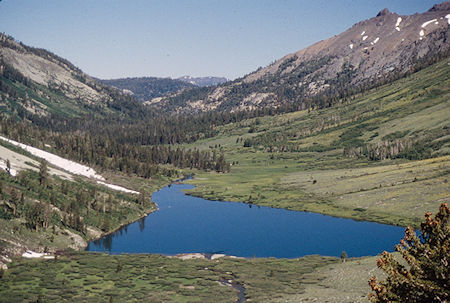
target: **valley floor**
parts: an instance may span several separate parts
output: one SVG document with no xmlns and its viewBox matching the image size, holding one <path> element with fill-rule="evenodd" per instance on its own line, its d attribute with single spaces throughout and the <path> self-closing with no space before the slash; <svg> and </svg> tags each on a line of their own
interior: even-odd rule
<svg viewBox="0 0 450 303">
<path fill-rule="evenodd" d="M 192 148 L 206 149 L 219 146 L 233 165 L 229 174 L 200 173 L 188 182 L 197 186 L 187 193 L 213 200 L 237 201 L 267 206 L 320 213 L 336 216 L 404 226 L 409 225 L 418 226 L 427 211 L 436 211 L 441 203 L 450 201 L 449 179 L 450 155 L 450 78 L 450 60 L 445 60 L 411 76 L 372 90 L 332 107 L 313 111 L 303 111 L 251 119 L 219 127 L 217 136 L 184 146 Z"/>
<path fill-rule="evenodd" d="M 204 150 L 219 146 L 232 166 L 230 174 L 197 172 L 193 180 L 187 181 L 197 186 L 188 193 L 210 199 L 236 201 L 295 210 L 301 210 L 357 219 L 400 225 L 418 225 L 426 211 L 436 212 L 440 203 L 449 201 L 450 135 L 449 131 L 450 101 L 450 63 L 448 59 L 390 85 L 380 87 L 329 108 L 256 118 L 219 127 L 217 136 L 182 146 Z M 376 266 L 376 257 L 353 259 L 343 263 L 337 258 L 312 256 L 296 259 L 243 259 L 226 257 L 210 260 L 204 258 L 184 259 L 154 255 L 110 255 L 82 252 L 66 251 L 57 254 L 54 260 L 13 258 L 8 270 L 1 272 L 0 302 L 21 302 L 25 301 L 68 302 L 232 302 L 238 298 L 237 285 L 243 286 L 247 302 L 365 302 L 370 291 L 367 281 L 373 274 L 380 275 Z M 113 230 L 125 222 L 137 219 L 154 206 L 141 204 L 137 198 L 79 179 L 63 195 L 64 180 L 56 175 L 50 187 L 40 188 L 36 171 L 29 171 L 27 181 L 1 172 L 0 177 L 6 188 L 4 195 L 5 206 L 16 189 L 26 193 L 25 202 L 32 206 L 39 200 L 49 200 L 53 191 L 58 209 L 65 208 L 67 199 L 78 202 L 79 198 L 86 203 L 77 214 L 82 213 L 88 226 L 101 233 Z M 0 218 L 0 248 L 19 241 L 42 250 L 47 246 L 68 248 L 71 236 L 67 231 L 58 230 L 37 233 L 25 227 L 24 217 Z M 111 183 L 137 190 L 142 188 L 151 193 L 170 179 L 147 180 L 106 172 L 105 176 Z M 84 199 L 83 195 L 92 192 L 99 202 L 96 206 Z M 36 168 L 37 162 L 21 161 L 27 165 Z M 108 196 L 112 202 L 105 207 Z M 29 189 L 38 188 L 37 193 Z"/>
</svg>

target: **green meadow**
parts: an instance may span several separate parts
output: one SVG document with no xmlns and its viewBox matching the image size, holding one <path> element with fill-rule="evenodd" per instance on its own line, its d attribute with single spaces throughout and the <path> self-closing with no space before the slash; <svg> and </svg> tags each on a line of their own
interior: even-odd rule
<svg viewBox="0 0 450 303">
<path fill-rule="evenodd" d="M 252 119 L 219 127 L 218 136 L 186 145 L 190 148 L 206 149 L 219 146 L 232 166 L 229 174 L 199 172 L 189 182 L 197 186 L 189 194 L 215 200 L 237 201 L 261 205 L 304 211 L 311 211 L 330 215 L 400 225 L 418 225 L 425 211 L 436 209 L 440 203 L 448 201 L 450 196 L 448 183 L 450 162 L 449 154 L 450 142 L 449 118 L 450 114 L 450 61 L 444 61 L 394 83 L 376 88 L 347 100 L 342 100 L 337 106 L 313 111 L 302 111 Z M 394 156 L 383 159 L 371 159 L 363 155 L 355 156 L 345 155 L 345 149 L 397 143 L 410 146 Z"/>
<path fill-rule="evenodd" d="M 338 258 L 312 256 L 296 259 L 241 259 L 224 257 L 213 260 L 203 259 L 191 259 L 183 260 L 179 258 L 156 255 L 121 255 L 111 256 L 106 254 L 79 252 L 67 252 L 53 260 L 14 260 L 7 272 L 2 273 L 0 288 L 0 302 L 63 302 L 221 302 L 232 302 L 238 298 L 239 292 L 229 284 L 241 284 L 248 302 L 266 302 L 270 300 L 286 300 L 302 294 L 311 296 L 307 289 L 313 287 L 318 288 L 327 287 L 327 278 L 336 270 L 341 270 L 343 265 L 348 266 L 354 262 L 362 262 L 359 258 L 342 263 Z M 363 294 L 370 292 L 366 281 L 356 281 L 355 289 L 363 288 Z M 376 268 L 375 262 L 363 266 L 372 269 Z M 361 297 L 361 289 L 356 296 Z M 228 284 L 219 283 L 226 280 Z"/>
</svg>

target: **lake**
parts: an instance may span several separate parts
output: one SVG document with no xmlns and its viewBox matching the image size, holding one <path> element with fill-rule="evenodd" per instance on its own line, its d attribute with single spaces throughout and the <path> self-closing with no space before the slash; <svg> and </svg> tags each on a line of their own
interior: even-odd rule
<svg viewBox="0 0 450 303">
<path fill-rule="evenodd" d="M 152 200 L 158 204 L 159 210 L 138 221 L 124 227 L 112 234 L 89 243 L 87 251 L 106 251 L 114 254 L 123 253 L 157 253 L 167 255 L 186 253 L 220 253 L 243 257 L 260 257 L 293 258 L 313 254 L 332 256 L 340 256 L 342 251 L 346 251 L 349 257 L 376 255 L 385 250 L 392 251 L 404 234 L 404 228 L 370 222 L 364 222 L 312 213 L 295 211 L 230 202 L 209 201 L 201 198 L 185 195 L 182 191 L 194 186 L 183 184 L 172 184 L 153 194 Z"/>
</svg>

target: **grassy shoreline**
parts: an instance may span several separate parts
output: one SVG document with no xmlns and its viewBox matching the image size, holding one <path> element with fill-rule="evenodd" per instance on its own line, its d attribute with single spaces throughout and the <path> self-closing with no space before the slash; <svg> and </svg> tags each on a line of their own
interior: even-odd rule
<svg viewBox="0 0 450 303">
<path fill-rule="evenodd" d="M 241 202 L 300 211 L 308 211 L 335 216 L 402 226 L 419 226 L 425 212 L 438 208 L 441 203 L 450 201 L 448 182 L 450 175 L 450 126 L 448 118 L 450 114 L 450 61 L 446 59 L 410 76 L 344 100 L 332 107 L 309 111 L 302 111 L 250 119 L 217 127 L 217 136 L 182 146 L 202 150 L 219 147 L 229 162 L 233 164 L 230 173 L 199 172 L 194 179 L 186 182 L 197 187 L 187 191 L 188 194 L 212 200 Z M 369 151 L 374 159 L 368 156 Z"/>
<path fill-rule="evenodd" d="M 400 163 L 394 163 L 390 162 L 383 166 L 379 166 L 353 169 L 296 171 L 282 168 L 277 171 L 272 167 L 269 172 L 264 172 L 264 168 L 260 169 L 249 167 L 224 175 L 213 173 L 198 173 L 193 179 L 186 182 L 196 187 L 186 191 L 187 194 L 204 198 L 210 200 L 240 202 L 299 211 L 313 212 L 333 216 L 400 226 L 411 225 L 415 227 L 419 226 L 425 212 L 435 209 L 443 202 L 449 199 L 447 181 L 449 173 L 447 168 L 450 164 L 450 156 L 445 156 L 432 159 Z M 261 180 L 265 180 L 265 184 L 261 186 Z"/>
<path fill-rule="evenodd" d="M 286 202 L 286 205 L 282 205 L 262 202 L 255 202 L 249 203 L 245 200 L 239 201 L 229 201 L 226 194 L 216 193 L 212 195 L 207 192 L 196 191 L 195 188 L 185 192 L 186 194 L 212 201 L 221 201 L 241 203 L 252 204 L 252 205 L 261 206 L 284 209 L 288 210 L 306 212 L 310 212 L 329 216 L 339 218 L 344 218 L 359 221 L 364 221 L 390 225 L 399 226 L 403 226 L 405 227 L 409 225 L 416 227 L 420 225 L 418 221 L 413 221 L 409 218 L 402 216 L 395 216 L 391 214 L 383 216 L 383 213 L 369 212 L 361 213 L 357 212 L 353 209 L 340 207 L 331 205 L 327 205 L 327 202 L 323 202 L 318 199 L 313 202 L 301 203 L 292 203 Z M 195 180 L 189 184 L 196 185 Z"/>
</svg>

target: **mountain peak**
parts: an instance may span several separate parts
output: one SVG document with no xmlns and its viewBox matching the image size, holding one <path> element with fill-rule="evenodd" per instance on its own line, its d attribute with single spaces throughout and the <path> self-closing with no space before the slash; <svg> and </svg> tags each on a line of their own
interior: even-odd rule
<svg viewBox="0 0 450 303">
<path fill-rule="evenodd" d="M 386 8 L 384 8 L 384 9 L 380 11 L 377 15 L 377 17 L 382 16 L 384 16 L 392 13 Z"/>
<path fill-rule="evenodd" d="M 272 106 L 277 107 L 283 104 L 294 104 L 304 109 L 322 99 L 322 96 L 347 94 L 348 90 L 360 90 L 389 81 L 423 67 L 442 57 L 446 57 L 450 47 L 449 43 L 450 9 L 445 9 L 450 2 L 446 2 L 434 7 L 434 11 L 401 16 L 386 9 L 381 10 L 377 17 L 362 21 L 336 36 L 318 42 L 306 48 L 287 55 L 264 68 L 259 69 L 241 79 L 213 88 L 209 91 L 203 90 L 201 95 L 189 93 L 177 98 L 167 97 L 157 106 L 164 106 L 171 110 L 191 112 L 227 109 L 231 111 L 248 110 Z M 325 101 L 320 101 L 320 106 L 324 106 Z M 183 98 L 186 103 L 178 102 Z"/>
<path fill-rule="evenodd" d="M 439 4 L 435 4 L 429 11 L 431 12 L 436 11 L 446 11 L 450 10 L 450 1 L 447 1 Z"/>
</svg>

